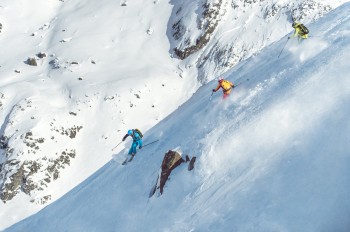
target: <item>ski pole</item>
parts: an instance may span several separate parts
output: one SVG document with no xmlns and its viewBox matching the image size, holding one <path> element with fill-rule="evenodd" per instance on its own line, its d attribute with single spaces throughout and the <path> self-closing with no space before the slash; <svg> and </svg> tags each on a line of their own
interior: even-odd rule
<svg viewBox="0 0 350 232">
<path fill-rule="evenodd" d="M 112 150 L 112 151 L 120 145 L 123 141 L 120 142 L 120 143 L 115 146 Z"/>
<path fill-rule="evenodd" d="M 247 79 L 235 85 L 234 84 L 234 88 L 238 86 L 239 85 L 243 84 L 245 82 L 249 81 L 249 78 L 247 78 Z"/>
<path fill-rule="evenodd" d="M 154 141 L 142 146 L 143 147 L 150 145 L 160 140 L 158 139 Z"/>
<path fill-rule="evenodd" d="M 284 49 L 290 38 L 289 36 L 281 51 L 279 55 L 278 54 L 278 58 L 279 58 Z"/>
<path fill-rule="evenodd" d="M 212 92 L 209 99 L 211 102 L 213 94 L 213 92 L 214 94 L 213 90 Z"/>
</svg>

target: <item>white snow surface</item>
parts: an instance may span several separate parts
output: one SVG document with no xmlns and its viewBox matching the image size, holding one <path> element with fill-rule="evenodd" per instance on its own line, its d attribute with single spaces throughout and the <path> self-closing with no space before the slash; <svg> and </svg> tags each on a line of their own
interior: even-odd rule
<svg viewBox="0 0 350 232">
<path fill-rule="evenodd" d="M 225 74 L 227 78 L 237 84 L 228 100 L 223 101 L 219 91 L 210 98 L 211 89 L 217 84 L 213 81 L 200 88 L 189 100 L 147 132 L 144 137 L 145 144 L 156 139 L 161 140 L 140 150 L 132 162 L 124 166 L 120 164 L 130 144 L 102 167 L 74 189 L 36 214 L 10 227 L 4 231 L 282 231 L 327 231 L 346 232 L 350 230 L 350 123 L 349 119 L 350 111 L 350 4 L 346 3 L 308 27 L 313 31 L 317 31 L 317 35 L 299 44 L 296 40 L 289 40 L 279 59 L 277 57 L 287 40 L 287 36 L 266 48 L 259 54 L 243 62 Z M 183 153 L 198 157 L 194 170 L 189 172 L 184 163 L 173 171 L 162 195 L 148 198 L 148 194 L 154 182 L 165 152 L 178 146 Z M 92 147 L 81 147 L 87 152 Z M 95 155 L 100 157 L 107 149 Z M 112 147 L 112 140 L 105 144 Z M 74 37 L 69 43 L 74 43 Z M 101 118 L 95 122 L 101 123 Z"/>
<path fill-rule="evenodd" d="M 110 160 L 112 156 L 130 144 L 121 145 L 113 151 L 111 150 L 121 139 L 130 127 L 140 128 L 144 132 L 156 124 L 189 98 L 200 85 L 192 76 L 197 72 L 189 69 L 181 71 L 178 67 L 180 61 L 169 56 L 169 41 L 166 36 L 167 23 L 171 10 L 171 5 L 165 1 L 154 2 L 134 1 L 125 7 L 121 6 L 122 2 L 113 0 L 87 1 L 78 1 L 38 0 L 31 2 L 24 0 L 2 0 L 0 4 L 0 21 L 3 26 L 0 36 L 1 51 L 0 60 L 0 103 L 1 133 L 10 136 L 9 145 L 16 150 L 9 158 L 0 153 L 0 163 L 10 160 L 19 160 L 20 164 L 27 160 L 36 160 L 44 157 L 48 160 L 66 149 L 74 149 L 77 155 L 66 168 L 61 170 L 58 179 L 49 183 L 43 191 L 34 192 L 29 196 L 21 192 L 5 204 L 0 201 L 0 230 L 30 215 L 44 207 L 39 201 L 45 196 L 50 196 L 51 200 L 55 200 L 84 180 Z M 36 138 L 46 138 L 45 142 L 35 155 L 29 153 L 20 137 L 30 130 Z M 53 128 L 70 127 L 74 125 L 83 127 L 74 140 L 54 132 Z M 38 66 L 30 66 L 25 63 L 28 57 L 36 57 Z M 44 51 L 48 56 L 40 59 L 34 55 Z M 55 59 L 54 66 L 59 68 L 53 69 L 48 63 Z M 186 75 L 188 71 L 194 74 Z M 44 178 L 38 175 L 34 178 Z"/>
</svg>

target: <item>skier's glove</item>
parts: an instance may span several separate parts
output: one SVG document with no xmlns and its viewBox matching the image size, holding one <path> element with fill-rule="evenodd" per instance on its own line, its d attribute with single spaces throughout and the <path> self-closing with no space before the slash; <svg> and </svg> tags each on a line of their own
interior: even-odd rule
<svg viewBox="0 0 350 232">
<path fill-rule="evenodd" d="M 215 89 L 212 89 L 212 92 L 215 92 Z"/>
<path fill-rule="evenodd" d="M 142 149 L 142 146 L 140 146 L 139 149 Z"/>
</svg>

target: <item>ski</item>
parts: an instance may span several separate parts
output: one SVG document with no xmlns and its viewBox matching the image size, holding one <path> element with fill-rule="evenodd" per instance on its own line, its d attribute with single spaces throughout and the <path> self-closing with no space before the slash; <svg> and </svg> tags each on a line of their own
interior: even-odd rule
<svg viewBox="0 0 350 232">
<path fill-rule="evenodd" d="M 123 163 L 122 164 L 122 165 L 126 165 L 128 161 L 128 156 Z"/>
<path fill-rule="evenodd" d="M 196 158 L 197 157 L 193 156 L 189 163 L 188 167 L 188 171 L 190 171 L 194 168 L 194 164 L 196 160 Z"/>
<path fill-rule="evenodd" d="M 149 194 L 149 198 L 151 198 L 155 193 L 158 188 L 159 190 L 160 181 L 160 177 L 162 169 L 160 168 L 159 172 L 158 173 L 155 185 L 151 188 L 151 190 Z"/>
<path fill-rule="evenodd" d="M 130 162 L 133 160 L 134 156 L 135 155 L 131 155 L 130 159 L 127 161 Z"/>
<path fill-rule="evenodd" d="M 128 155 L 122 164 L 122 165 L 126 165 L 127 163 L 132 161 L 134 157 L 134 156 L 131 155 L 130 159 L 129 156 L 130 155 Z"/>
</svg>

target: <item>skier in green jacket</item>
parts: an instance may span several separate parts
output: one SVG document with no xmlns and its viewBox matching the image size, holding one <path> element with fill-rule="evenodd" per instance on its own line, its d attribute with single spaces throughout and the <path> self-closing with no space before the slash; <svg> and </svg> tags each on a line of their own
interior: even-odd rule
<svg viewBox="0 0 350 232">
<path fill-rule="evenodd" d="M 298 37 L 299 41 L 301 41 L 303 39 L 307 39 L 308 37 L 309 30 L 302 24 L 298 22 L 293 22 L 292 26 L 295 30 L 293 35 L 288 38 L 291 38 Z"/>
</svg>

